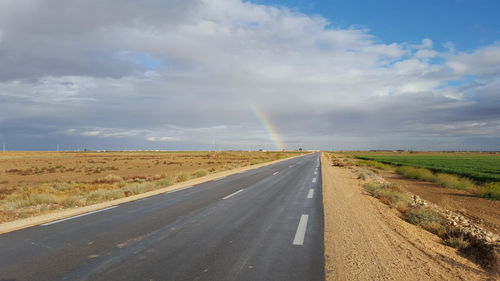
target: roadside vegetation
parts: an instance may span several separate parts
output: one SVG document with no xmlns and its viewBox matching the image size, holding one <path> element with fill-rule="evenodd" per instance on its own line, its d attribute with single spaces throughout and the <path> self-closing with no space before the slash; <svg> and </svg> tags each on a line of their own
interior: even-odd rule
<svg viewBox="0 0 500 281">
<path fill-rule="evenodd" d="M 397 185 L 369 182 L 364 184 L 363 185 L 364 189 L 371 195 L 376 198 L 380 199 L 380 201 L 400 211 L 402 218 L 412 224 L 419 226 L 428 231 L 441 237 L 446 244 L 459 250 L 466 250 L 471 244 L 468 238 L 455 227 L 448 224 L 442 214 L 430 207 L 416 204 L 414 204 L 410 195 Z"/>
<path fill-rule="evenodd" d="M 407 178 L 425 181 L 432 182 L 444 187 L 449 188 L 468 191 L 480 197 L 496 200 L 500 200 L 500 157 L 494 156 L 470 156 L 466 157 L 450 156 L 441 156 L 447 159 L 440 161 L 438 156 L 409 156 L 356 156 L 357 160 L 356 164 L 360 166 L 367 166 L 384 170 L 393 170 L 397 173 Z M 459 176 L 465 174 L 477 176 L 469 177 Z M 439 171 L 455 171 L 451 173 L 437 172 Z M 489 182 L 480 181 L 477 179 L 488 180 L 493 180 Z M 432 169 L 421 167 L 423 166 L 432 166 Z M 437 168 L 438 165 L 449 165 Z M 480 177 L 477 171 L 482 171 Z M 467 167 L 472 171 L 476 172 L 467 171 Z M 480 157 L 486 157 L 484 161 Z M 470 158 L 474 160 L 469 162 Z M 478 164 L 479 167 L 473 166 Z M 498 171 L 499 174 L 494 174 Z"/>
<path fill-rule="evenodd" d="M 130 196 L 169 186 L 192 179 L 199 178 L 210 174 L 244 166 L 252 165 L 293 156 L 297 153 L 275 152 L 200 152 L 138 153 L 117 152 L 113 153 L 43 154 L 43 157 L 30 158 L 29 153 L 27 158 L 6 157 L 0 158 L 0 167 L 5 167 L 0 174 L 0 223 L 63 209 L 89 205 Z M 34 151 L 31 156 L 38 154 Z"/>
<path fill-rule="evenodd" d="M 394 209 L 398 211 L 400 217 L 407 222 L 420 227 L 440 237 L 443 243 L 456 249 L 466 256 L 470 257 L 486 269 L 496 273 L 499 269 L 498 245 L 494 234 L 481 229 L 461 215 L 423 200 L 418 196 L 408 192 L 400 185 L 388 182 L 378 174 L 383 170 L 391 170 L 408 178 L 434 182 L 441 185 L 462 190 L 471 191 L 480 196 L 496 199 L 500 199 L 497 192 L 499 187 L 497 182 L 483 184 L 479 186 L 471 180 L 457 175 L 435 172 L 425 168 L 406 166 L 398 166 L 367 159 L 358 159 L 341 154 L 334 155 L 330 152 L 329 156 L 333 166 L 347 167 L 338 163 L 352 162 L 356 165 L 367 167 L 366 169 L 358 168 L 348 165 L 357 175 L 367 193 Z"/>
</svg>

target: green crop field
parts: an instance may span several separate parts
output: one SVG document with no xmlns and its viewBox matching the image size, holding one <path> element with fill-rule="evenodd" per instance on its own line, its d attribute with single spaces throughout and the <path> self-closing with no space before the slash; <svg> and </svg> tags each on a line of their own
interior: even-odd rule
<svg viewBox="0 0 500 281">
<path fill-rule="evenodd" d="M 372 160 L 388 164 L 410 166 L 429 169 L 436 172 L 450 173 L 455 174 L 469 178 L 479 182 L 500 182 L 500 157 L 492 155 L 476 156 L 469 155 L 465 156 L 449 155 L 358 155 L 356 158 L 368 160 Z"/>
</svg>

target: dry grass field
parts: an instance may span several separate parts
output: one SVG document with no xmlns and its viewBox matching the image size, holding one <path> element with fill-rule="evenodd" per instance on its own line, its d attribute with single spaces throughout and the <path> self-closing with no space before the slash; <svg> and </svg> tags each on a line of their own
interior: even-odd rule
<svg viewBox="0 0 500 281">
<path fill-rule="evenodd" d="M 295 156 L 295 152 L 7 152 L 0 154 L 0 222 L 5 222 L 66 208 L 79 207 L 133 195 L 145 192 L 209 174 L 235 168 Z"/>
</svg>

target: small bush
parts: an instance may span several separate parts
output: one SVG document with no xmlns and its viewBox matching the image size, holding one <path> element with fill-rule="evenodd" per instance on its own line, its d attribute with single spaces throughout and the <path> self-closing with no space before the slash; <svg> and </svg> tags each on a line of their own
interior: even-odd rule
<svg viewBox="0 0 500 281">
<path fill-rule="evenodd" d="M 152 189 L 153 189 L 151 184 L 145 183 L 132 183 L 127 185 L 122 189 L 125 195 L 125 196 L 129 196 L 138 194 L 146 192 Z"/>
<path fill-rule="evenodd" d="M 174 184 L 174 180 L 171 178 L 165 178 L 161 180 L 160 180 L 155 183 L 158 187 L 166 187 L 170 186 Z"/>
<path fill-rule="evenodd" d="M 203 170 L 198 170 L 192 174 L 196 177 L 202 177 L 207 175 L 208 173 L 207 171 L 202 169 Z"/>
<path fill-rule="evenodd" d="M 368 166 L 378 168 L 384 170 L 391 170 L 392 168 L 392 166 L 379 162 L 371 160 L 357 160 L 356 163 L 357 165 L 364 166 Z"/>
<path fill-rule="evenodd" d="M 384 203 L 391 206 L 403 209 L 409 199 L 408 195 L 402 190 L 399 186 L 391 184 L 368 183 L 362 186 L 373 196 L 379 199 Z"/>
<path fill-rule="evenodd" d="M 431 228 L 435 225 L 438 224 L 442 225 L 443 221 L 443 217 L 437 212 L 425 207 L 421 207 L 419 208 L 412 208 L 407 210 L 404 214 L 404 219 L 409 222 L 416 225 L 421 226 L 425 228 Z"/>
<path fill-rule="evenodd" d="M 118 189 L 112 190 L 102 189 L 98 189 L 88 193 L 87 198 L 87 202 L 92 203 L 96 203 L 105 201 L 112 200 L 124 197 L 125 195 L 123 191 Z"/>
<path fill-rule="evenodd" d="M 441 173 L 436 175 L 436 179 L 435 182 L 440 185 L 450 188 L 462 190 L 468 190 L 473 188 L 474 187 L 474 183 L 468 179 L 466 178 L 461 178 L 461 177 L 449 174 L 443 174 Z"/>
<path fill-rule="evenodd" d="M 31 194 L 28 194 L 22 197 L 13 198 L 9 198 L 9 208 L 20 208 L 40 205 L 57 203 L 57 197 L 51 194 L 45 193 L 35 193 Z"/>
<path fill-rule="evenodd" d="M 58 200 L 58 204 L 62 205 L 62 206 L 70 208 L 79 206 L 84 205 L 84 203 L 81 197 L 76 195 L 72 195 L 74 196 L 65 196 L 61 198 Z"/>
<path fill-rule="evenodd" d="M 407 166 L 401 166 L 396 169 L 397 173 L 409 178 L 413 179 L 417 179 L 436 183 L 445 187 L 450 188 L 462 190 L 470 190 L 474 188 L 474 183 L 470 180 L 466 178 L 461 177 L 454 175 L 441 173 L 437 174 L 433 174 L 430 170 L 423 168 L 418 168 Z"/>
<path fill-rule="evenodd" d="M 186 181 L 190 179 L 190 176 L 186 173 L 181 173 L 183 174 L 179 174 L 176 179 L 176 182 L 182 182 Z"/>
<path fill-rule="evenodd" d="M 435 177 L 433 173 L 430 170 L 422 168 L 418 168 L 406 166 L 401 166 L 396 169 L 397 173 L 409 178 L 413 179 L 417 179 L 427 181 L 435 181 Z"/>
<path fill-rule="evenodd" d="M 463 235 L 459 235 L 461 236 L 452 236 L 448 238 L 445 240 L 448 245 L 452 247 L 458 249 L 456 250 L 461 250 L 466 248 L 470 246 L 470 242 L 465 239 Z"/>
<path fill-rule="evenodd" d="M 124 180 L 123 178 L 117 175 L 111 174 L 110 174 L 105 177 L 101 179 L 95 180 L 94 183 L 106 183 L 111 184 L 121 182 L 125 181 Z"/>
<path fill-rule="evenodd" d="M 487 183 L 479 187 L 478 191 L 477 191 L 479 196 L 481 197 L 488 198 L 496 200 L 500 200 L 500 182 L 490 182 L 492 183 Z"/>
</svg>

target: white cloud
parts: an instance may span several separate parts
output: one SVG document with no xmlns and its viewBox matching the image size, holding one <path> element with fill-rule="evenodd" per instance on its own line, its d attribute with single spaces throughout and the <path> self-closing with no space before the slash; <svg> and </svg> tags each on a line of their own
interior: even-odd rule
<svg viewBox="0 0 500 281">
<path fill-rule="evenodd" d="M 460 134 L 467 135 L 495 135 L 500 101 L 494 97 L 498 90 L 500 47 L 496 45 L 484 47 L 469 53 L 441 52 L 434 50 L 432 39 L 424 38 L 419 46 L 400 42 L 384 44 L 365 30 L 332 28 L 325 18 L 301 14 L 287 9 L 232 0 L 174 1 L 130 1 L 129 5 L 119 5 L 111 0 L 98 5 L 90 1 L 73 1 L 63 4 L 67 10 L 66 14 L 57 13 L 47 5 L 24 0 L 0 6 L 0 25 L 4 32 L 2 49 L 8 56 L 0 57 L 0 107 L 4 132 L 12 131 L 20 135 L 19 127 L 43 133 L 64 131 L 62 135 L 113 139 L 130 139 L 136 142 L 165 142 L 203 146 L 217 141 L 232 148 L 269 145 L 270 138 L 250 106 L 255 104 L 268 114 L 287 144 L 330 147 L 330 142 L 347 140 L 350 136 L 389 136 L 393 134 L 406 134 L 407 140 L 438 131 L 447 136 Z M 457 86 L 448 81 L 462 81 L 465 75 L 478 76 Z M 471 128 L 471 124 L 480 124 L 481 130 L 456 128 Z M 433 63 L 432 58 L 443 58 L 444 63 Z M 110 17 L 104 12 L 112 7 L 114 12 Z M 493 113 L 477 115 L 477 111 Z M 28 20 L 20 21 L 21 15 Z"/>
</svg>

